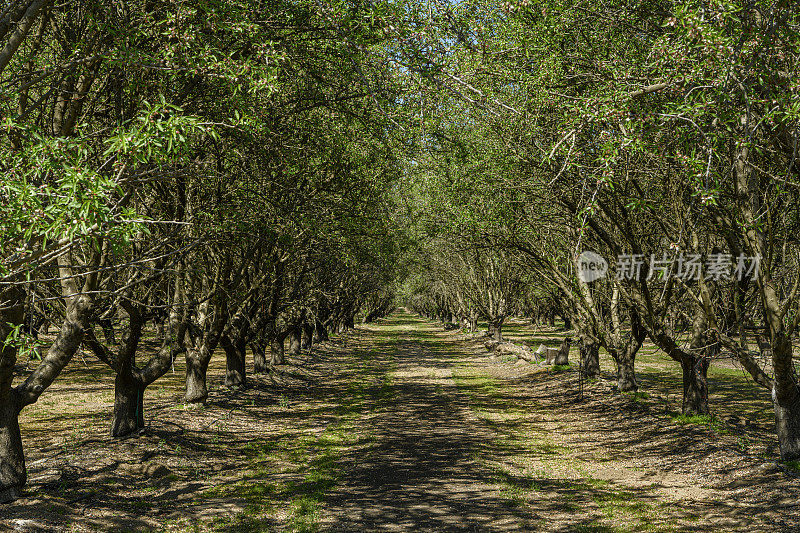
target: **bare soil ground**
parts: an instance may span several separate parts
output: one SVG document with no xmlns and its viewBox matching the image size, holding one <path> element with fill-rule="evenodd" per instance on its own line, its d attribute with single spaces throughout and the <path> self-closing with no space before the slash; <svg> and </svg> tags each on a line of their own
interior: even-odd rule
<svg viewBox="0 0 800 533">
<path fill-rule="evenodd" d="M 207 407 L 191 411 L 182 405 L 182 364 L 145 393 L 146 432 L 121 442 L 107 435 L 113 401 L 113 377 L 99 364 L 77 357 L 57 382 L 21 417 L 31 481 L 23 499 L 0 509 L 0 528 L 35 531 L 558 531 L 800 531 L 800 482 L 791 466 L 779 463 L 767 396 L 734 369 L 722 366 L 711 372 L 713 417 L 681 418 L 679 368 L 654 351 L 644 354 L 638 367 L 643 394 L 619 394 L 613 390 L 609 362 L 604 360 L 605 378 L 587 384 L 579 397 L 577 374 L 489 356 L 481 346 L 402 312 L 319 347 L 266 376 L 251 376 L 248 388 L 234 392 L 221 386 L 225 357 L 216 356 L 209 374 L 211 393 Z M 508 329 L 513 339 L 557 344 L 560 332 L 517 324 Z"/>
</svg>

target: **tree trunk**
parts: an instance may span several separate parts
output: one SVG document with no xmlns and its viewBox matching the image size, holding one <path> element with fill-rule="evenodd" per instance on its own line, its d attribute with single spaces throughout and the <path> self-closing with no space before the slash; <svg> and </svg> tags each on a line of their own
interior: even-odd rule
<svg viewBox="0 0 800 533">
<path fill-rule="evenodd" d="M 301 326 L 302 327 L 302 331 L 301 348 L 307 350 L 312 347 L 313 340 L 314 328 L 312 324 L 308 321 L 304 321 Z"/>
<path fill-rule="evenodd" d="M 117 374 L 115 381 L 115 393 L 114 416 L 110 435 L 117 438 L 126 436 L 144 427 L 143 406 L 143 398 L 145 387 L 128 369 Z"/>
<path fill-rule="evenodd" d="M 163 337 L 165 333 L 165 323 L 166 321 L 162 319 L 163 320 L 160 320 L 155 323 L 156 329 L 156 335 L 159 337 Z"/>
<path fill-rule="evenodd" d="M 566 337 L 562 343 L 555 358 L 554 365 L 561 366 L 565 366 L 569 365 L 569 352 L 571 341 L 569 337 Z"/>
<path fill-rule="evenodd" d="M 109 318 L 104 320 L 99 320 L 98 322 L 103 332 L 106 344 L 111 345 L 117 345 L 115 333 L 112 322 Z M 163 334 L 159 336 L 163 336 Z"/>
<path fill-rule="evenodd" d="M 708 399 L 708 393 L 707 372 L 709 365 L 709 359 L 705 357 L 688 354 L 680 361 L 683 377 L 683 390 L 682 413 L 687 415 L 704 414 L 709 414 Z"/>
<path fill-rule="evenodd" d="M 246 350 L 243 342 L 238 342 L 234 343 L 229 337 L 223 336 L 220 341 L 225 352 L 226 356 L 226 375 L 224 383 L 226 387 L 243 387 L 246 383 L 246 373 L 245 360 Z"/>
<path fill-rule="evenodd" d="M 288 355 L 296 355 L 300 354 L 302 344 L 301 331 L 299 327 L 294 327 L 289 335 L 289 340 Z"/>
<path fill-rule="evenodd" d="M 21 405 L 16 391 L 12 388 L 14 376 L 14 369 L 17 357 L 17 347 L 12 343 L 5 345 L 0 342 L 0 503 L 6 503 L 19 498 L 20 492 L 27 480 L 22 441 L 18 421 Z M 0 340 L 4 341 L 11 332 L 11 326 L 24 323 L 24 293 L 14 286 L 4 291 L 0 285 L 0 316 Z"/>
<path fill-rule="evenodd" d="M 780 450 L 782 460 L 787 461 L 800 460 L 800 394 L 794 374 L 791 342 L 782 331 L 773 336 L 772 345 L 774 373 L 775 377 L 772 391 L 772 395 Z"/>
<path fill-rule="evenodd" d="M 91 310 L 91 300 L 87 295 L 78 295 L 79 289 L 72 277 L 61 284 L 67 301 L 66 317 L 56 338 L 39 365 L 24 382 L 12 388 L 17 352 L 17 346 L 0 344 L 0 502 L 8 502 L 18 498 L 27 478 L 18 417 L 22 408 L 35 402 L 69 362 L 81 343 Z M 14 286 L 4 291 L 0 285 L 0 339 L 5 340 L 10 332 L 9 325 L 20 325 L 24 323 L 24 294 L 18 293 Z M 59 263 L 67 261 L 66 256 L 61 256 Z"/>
<path fill-rule="evenodd" d="M 207 369 L 210 361 L 210 357 L 207 359 L 201 356 L 200 351 L 192 350 L 188 350 L 186 357 L 186 388 L 185 401 L 192 404 L 197 403 L 205 403 L 208 395 L 206 380 Z"/>
<path fill-rule="evenodd" d="M 13 390 L 8 390 L 5 398 L 0 399 L 0 504 L 10 502 L 19 498 L 21 491 L 27 480 L 25 461 L 18 418 L 20 412 L 19 403 Z"/>
<path fill-rule="evenodd" d="M 251 350 L 253 354 L 254 366 L 254 373 L 259 374 L 268 372 L 268 367 L 266 357 L 266 348 L 265 344 L 261 342 L 251 344 Z"/>
<path fill-rule="evenodd" d="M 567 330 L 571 330 L 572 328 L 572 324 L 571 320 L 568 315 L 563 315 L 564 325 L 564 329 Z"/>
<path fill-rule="evenodd" d="M 594 377 L 598 376 L 600 372 L 599 359 L 599 341 L 585 337 L 581 338 L 579 348 L 582 368 L 585 376 L 590 377 Z"/>
<path fill-rule="evenodd" d="M 615 361 L 617 365 L 617 382 L 619 390 L 623 392 L 635 391 L 638 390 L 638 383 L 636 382 L 634 366 L 635 360 L 635 355 L 628 350 L 623 348 L 616 352 Z"/>
<path fill-rule="evenodd" d="M 785 461 L 793 461 L 800 460 L 800 395 L 795 395 L 794 401 L 778 400 L 778 395 L 773 387 L 773 401 L 775 416 L 777 433 L 780 447 L 781 459 Z"/>
<path fill-rule="evenodd" d="M 279 336 L 272 340 L 270 347 L 271 354 L 270 365 L 281 365 L 285 364 L 284 343 L 284 336 Z"/>
<path fill-rule="evenodd" d="M 314 334 L 316 342 L 327 342 L 329 339 L 327 328 L 321 321 L 317 320 L 316 319 L 314 327 Z"/>
<path fill-rule="evenodd" d="M 502 342 L 504 341 L 502 333 L 502 321 L 496 324 L 494 328 L 494 340 L 498 342 Z"/>
</svg>

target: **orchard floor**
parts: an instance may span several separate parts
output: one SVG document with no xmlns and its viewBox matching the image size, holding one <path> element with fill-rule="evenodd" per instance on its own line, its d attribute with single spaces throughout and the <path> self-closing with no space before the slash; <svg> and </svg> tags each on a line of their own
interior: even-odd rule
<svg viewBox="0 0 800 533">
<path fill-rule="evenodd" d="M 713 418 L 686 418 L 674 413 L 680 402 L 678 368 L 656 353 L 643 353 L 639 374 L 643 394 L 615 393 L 609 373 L 578 391 L 577 373 L 488 356 L 480 344 L 403 312 L 317 347 L 266 376 L 250 376 L 248 387 L 235 392 L 221 386 L 225 358 L 216 357 L 209 374 L 211 393 L 206 407 L 186 410 L 181 400 L 182 366 L 158 381 L 145 393 L 146 432 L 121 442 L 106 436 L 113 399 L 113 379 L 102 366 L 79 356 L 37 404 L 25 410 L 21 420 L 31 478 L 23 499 L 0 508 L 0 528 L 35 531 L 516 531 L 800 531 L 800 481 L 793 467 L 778 462 L 767 396 L 725 366 L 711 374 Z M 521 325 L 508 331 L 519 340 L 557 343 L 555 330 L 530 330 Z"/>
</svg>

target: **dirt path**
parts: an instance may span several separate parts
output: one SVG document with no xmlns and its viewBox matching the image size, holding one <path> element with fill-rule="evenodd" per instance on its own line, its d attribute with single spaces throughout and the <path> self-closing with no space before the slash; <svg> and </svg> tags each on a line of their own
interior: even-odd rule
<svg viewBox="0 0 800 533">
<path fill-rule="evenodd" d="M 658 402 L 643 395 L 619 395 L 602 381 L 589 385 L 578 402 L 575 374 L 489 357 L 479 343 L 466 343 L 415 317 L 400 314 L 371 329 L 383 372 L 393 365 L 390 396 L 376 412 L 361 421 L 374 437 L 371 446 L 346 462 L 346 480 L 325 498 L 325 524 L 332 531 L 694 531 L 702 528 L 725 531 L 797 531 L 800 488 L 797 477 L 759 455 L 742 452 L 742 434 L 721 425 L 677 425 Z"/>
<path fill-rule="evenodd" d="M 555 531 L 602 532 L 667 531 L 800 531 L 800 480 L 774 460 L 774 434 L 761 420 L 748 418 L 753 406 L 725 402 L 740 418 L 725 415 L 706 425 L 678 423 L 660 398 L 615 393 L 606 379 L 588 385 L 581 400 L 576 395 L 576 374 L 489 356 L 479 342 L 470 342 L 409 314 L 399 313 L 291 359 L 291 364 L 267 375 L 251 376 L 246 390 L 229 390 L 220 385 L 224 375 L 224 357 L 214 357 L 209 373 L 210 396 L 207 407 L 189 411 L 182 406 L 182 365 L 145 393 L 146 432 L 136 438 L 118 442 L 106 433 L 113 400 L 113 378 L 101 364 L 77 358 L 37 405 L 25 411 L 21 421 L 31 480 L 22 500 L 0 509 L 0 530 L 35 531 L 213 531 L 218 532 L 299 531 Z"/>
<path fill-rule="evenodd" d="M 534 513 L 517 508 L 502 495 L 503 486 L 496 481 L 494 473 L 479 457 L 492 453 L 491 444 L 494 434 L 471 410 L 468 396 L 459 390 L 453 375 L 454 358 L 451 345 L 437 337 L 431 326 L 406 314 L 374 330 L 378 338 L 383 370 L 391 375 L 391 395 L 382 408 L 361 421 L 373 434 L 374 442 L 365 455 L 347 458 L 348 473 L 345 481 L 324 502 L 330 516 L 325 525 L 336 531 L 510 531 L 531 530 Z"/>
</svg>

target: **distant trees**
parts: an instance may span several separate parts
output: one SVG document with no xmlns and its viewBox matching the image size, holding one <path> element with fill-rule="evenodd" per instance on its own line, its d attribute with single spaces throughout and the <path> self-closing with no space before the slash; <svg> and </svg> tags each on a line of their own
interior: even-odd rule
<svg viewBox="0 0 800 533">
<path fill-rule="evenodd" d="M 159 1 L 108 5 L 78 1 L 67 12 L 47 0 L 12 0 L 0 14 L 1 141 L 0 237 L 0 501 L 15 499 L 26 479 L 18 415 L 45 391 L 83 345 L 116 375 L 111 434 L 121 437 L 142 429 L 144 392 L 181 357 L 185 358 L 187 404 L 208 401 L 207 369 L 216 352 L 226 354 L 226 386 L 246 387 L 249 351 L 255 372 L 266 372 L 299 350 L 391 311 L 398 287 L 409 306 L 431 317 L 475 330 L 482 319 L 499 342 L 507 316 L 519 313 L 562 319 L 576 334 L 584 370 L 597 375 L 601 348 L 615 360 L 619 390 L 636 390 L 635 355 L 648 338 L 681 367 L 685 413 L 708 413 L 708 364 L 721 354 L 735 357 L 756 382 L 772 391 L 782 457 L 800 459 L 800 401 L 793 354 L 800 314 L 798 219 L 799 17 L 790 2 L 543 2 L 379 3 L 295 1 L 188 4 Z M 591 282 L 577 278 L 575 260 L 588 249 L 610 261 L 608 276 Z M 58 326 L 54 343 L 35 344 L 33 323 L 44 317 Z M 42 359 L 31 374 L 21 374 L 17 360 L 40 353 Z M 160 349 L 143 353 L 141 341 L 154 335 Z"/>
<path fill-rule="evenodd" d="M 506 264 L 524 264 L 530 279 L 520 292 L 531 295 L 557 291 L 559 305 L 574 324 L 587 368 L 597 369 L 594 357 L 599 345 L 616 361 L 619 390 L 636 390 L 635 354 L 647 338 L 682 368 L 684 413 L 709 413 L 706 372 L 712 360 L 723 355 L 736 358 L 758 383 L 772 390 L 782 457 L 799 458 L 797 413 L 800 405 L 792 345 L 798 323 L 797 254 L 798 127 L 800 123 L 797 10 L 788 2 L 614 2 L 591 6 L 577 2 L 506 2 L 499 8 L 477 0 L 455 7 L 449 17 L 459 22 L 449 56 L 438 65 L 437 78 L 447 89 L 422 138 L 439 185 L 419 196 L 438 198 L 432 208 L 420 201 L 437 232 L 445 231 L 456 248 L 480 241 L 506 257 Z M 575 261 L 583 250 L 595 251 L 610 262 L 608 276 L 586 284 L 576 277 Z M 456 266 L 431 282 L 431 300 L 461 284 Z M 448 310 L 458 308 L 453 299 L 443 301 Z"/>
<path fill-rule="evenodd" d="M 397 16 L 393 6 L 323 5 L 313 2 L 186 4 L 156 2 L 116 4 L 74 3 L 67 12 L 49 2 L 12 1 L 0 16 L 3 136 L 0 146 L 4 176 L 0 188 L 0 328 L 0 502 L 16 498 L 26 478 L 17 414 L 41 395 L 82 345 L 107 364 L 116 377 L 111 434 L 120 438 L 143 428 L 143 398 L 148 386 L 164 374 L 181 354 L 186 360 L 186 402 L 199 403 L 208 399 L 207 368 L 218 347 L 227 355 L 226 386 L 246 386 L 246 355 L 249 347 L 258 373 L 285 362 L 285 342 L 289 339 L 289 354 L 354 325 L 356 314 L 372 319 L 391 311 L 398 252 L 397 237 L 389 230 L 393 201 L 390 188 L 400 172 L 397 138 L 389 130 L 405 118 L 393 102 L 401 87 L 395 73 L 377 51 L 387 42 L 389 22 Z M 24 329 L 34 311 L 62 324 L 54 343 L 43 351 L 42 363 L 22 381 L 15 361 L 31 343 Z M 159 350 L 142 354 L 142 339 L 155 334 Z"/>
</svg>

